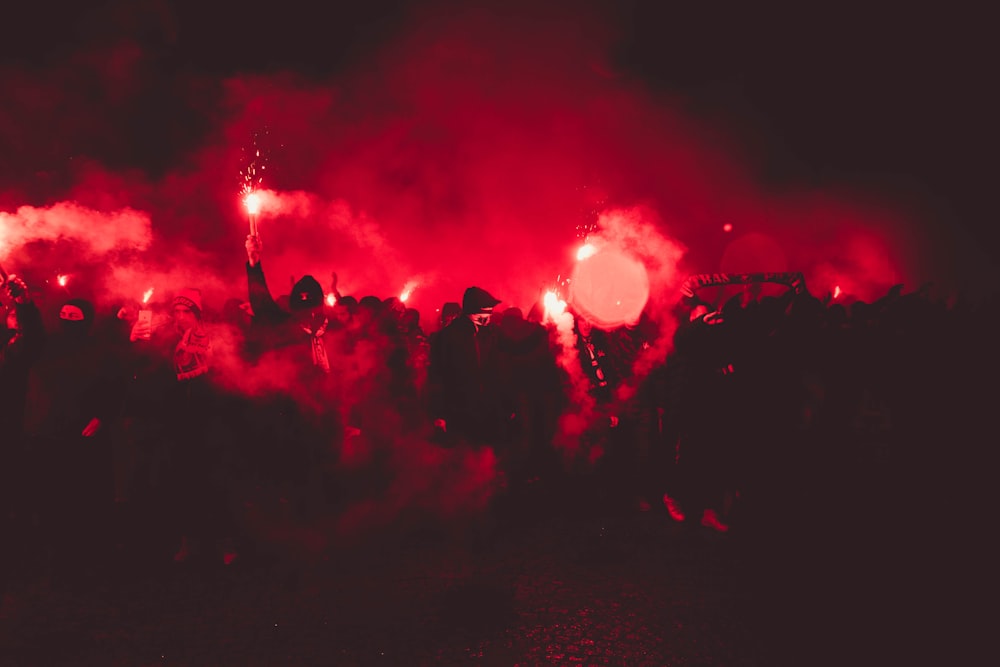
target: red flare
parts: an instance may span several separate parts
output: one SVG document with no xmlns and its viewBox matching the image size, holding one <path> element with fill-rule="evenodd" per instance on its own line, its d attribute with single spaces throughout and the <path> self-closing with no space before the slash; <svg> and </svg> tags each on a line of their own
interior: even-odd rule
<svg viewBox="0 0 1000 667">
<path fill-rule="evenodd" d="M 252 192 L 244 196 L 243 203 L 249 215 L 256 215 L 259 213 L 261 206 L 261 198 L 256 192 Z"/>
</svg>

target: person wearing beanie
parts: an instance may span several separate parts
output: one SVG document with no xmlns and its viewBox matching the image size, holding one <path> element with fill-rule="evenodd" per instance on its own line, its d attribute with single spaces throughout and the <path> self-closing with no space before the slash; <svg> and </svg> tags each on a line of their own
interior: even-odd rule
<svg viewBox="0 0 1000 667">
<path fill-rule="evenodd" d="M 176 292 L 172 301 L 171 307 L 175 308 L 180 305 L 190 311 L 199 321 L 202 317 L 202 296 L 200 290 L 193 288 L 182 288 Z"/>
<path fill-rule="evenodd" d="M 209 336 L 202 323 L 202 302 L 200 289 L 184 288 L 176 293 L 172 301 L 172 312 L 175 329 L 181 337 L 174 350 L 174 363 L 178 381 L 184 381 L 209 373 L 208 359 L 211 347 Z"/>
<path fill-rule="evenodd" d="M 168 489 L 172 505 L 177 517 L 176 531 L 181 535 L 180 547 L 173 557 L 176 562 L 184 562 L 213 542 L 224 564 L 229 565 L 237 555 L 232 540 L 232 519 L 229 515 L 224 485 L 218 484 L 225 474 L 218 456 L 218 443 L 209 444 L 206 440 L 211 437 L 203 427 L 219 419 L 217 397 L 207 378 L 210 372 L 211 339 L 203 320 L 202 291 L 188 287 L 178 290 L 170 303 L 175 332 L 180 336 L 173 353 L 173 363 L 178 387 L 184 388 L 176 404 L 179 414 L 175 416 L 178 438 L 173 442 Z"/>
<path fill-rule="evenodd" d="M 211 328 L 204 321 L 205 307 L 201 290 L 186 285 L 174 291 L 167 303 L 170 326 L 150 326 L 136 321 L 130 339 L 135 343 L 124 415 L 127 426 L 126 445 L 139 459 L 135 467 L 156 481 L 147 489 L 125 489 L 125 498 L 131 506 L 130 516 L 137 521 L 143 513 L 156 512 L 160 520 L 155 522 L 156 530 L 167 530 L 169 535 L 147 536 L 158 540 L 169 539 L 178 541 L 172 560 L 180 564 L 200 555 L 214 555 L 227 565 L 235 558 L 233 517 L 230 511 L 225 463 L 231 443 L 223 427 L 225 398 L 213 377 Z"/>
</svg>

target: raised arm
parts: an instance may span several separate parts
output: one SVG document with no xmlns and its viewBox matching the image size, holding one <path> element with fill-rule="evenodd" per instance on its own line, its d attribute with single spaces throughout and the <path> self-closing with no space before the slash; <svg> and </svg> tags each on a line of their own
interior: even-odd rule
<svg viewBox="0 0 1000 667">
<path fill-rule="evenodd" d="M 287 315 L 274 300 L 270 292 L 260 263 L 261 253 L 261 244 L 258 236 L 248 234 L 245 244 L 248 259 L 246 266 L 248 282 L 248 295 L 253 314 L 255 320 L 274 323 L 287 319 Z"/>
</svg>

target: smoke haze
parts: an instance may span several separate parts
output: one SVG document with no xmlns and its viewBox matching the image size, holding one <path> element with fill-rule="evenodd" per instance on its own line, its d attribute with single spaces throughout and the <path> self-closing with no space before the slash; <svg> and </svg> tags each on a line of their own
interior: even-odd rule
<svg viewBox="0 0 1000 667">
<path fill-rule="evenodd" d="M 579 228 L 622 208 L 643 207 L 655 216 L 657 234 L 686 249 L 686 264 L 670 271 L 802 270 L 812 291 L 821 295 L 837 284 L 867 299 L 899 281 L 915 287 L 928 280 L 954 287 L 954 239 L 880 200 L 844 189 L 783 191 L 752 181 L 755 165 L 725 140 L 729 128 L 712 126 L 685 111 L 684 97 L 655 92 L 609 63 L 616 26 L 593 11 L 565 29 L 566 17 L 553 10 L 505 14 L 476 9 L 443 14 L 413 10 L 408 20 L 364 62 L 325 79 L 290 72 L 246 73 L 219 79 L 162 67 L 162 56 L 123 33 L 110 45 L 74 53 L 29 70 L 4 68 L 4 89 L 16 91 L 1 130 L 3 144 L 13 147 L 5 172 L 20 176 L 20 187 L 4 191 L 0 241 L 4 261 L 15 266 L 19 245 L 73 239 L 88 249 L 78 260 L 107 266 L 110 290 L 128 274 L 140 283 L 162 284 L 161 294 L 183 284 L 203 285 L 216 300 L 243 295 L 242 244 L 248 225 L 238 197 L 243 154 L 253 135 L 266 129 L 268 164 L 261 186 L 271 194 L 259 219 L 267 273 L 276 292 L 282 292 L 288 277 L 312 273 L 325 285 L 336 270 L 343 294 L 397 296 L 408 282 L 417 281 L 410 304 L 429 317 L 445 300 L 458 300 L 465 287 L 475 283 L 524 310 L 572 264 Z M 149 75 L 168 85 L 182 114 L 161 128 L 148 127 L 149 135 L 178 134 L 185 123 L 203 130 L 195 143 L 178 141 L 176 161 L 162 169 L 151 167 L 137 151 L 121 145 L 136 132 L 121 119 L 150 105 Z M 47 155 L 71 163 L 27 174 Z M 37 267 L 37 254 L 30 273 L 40 278 L 71 267 Z M 85 73 L 92 87 L 69 83 Z"/>
<path fill-rule="evenodd" d="M 291 281 L 311 273 L 327 289 L 336 271 L 341 294 L 386 298 L 413 289 L 407 305 L 420 310 L 424 329 L 435 329 L 438 308 L 475 284 L 528 313 L 540 295 L 570 273 L 584 229 L 633 253 L 646 264 L 651 280 L 650 313 L 669 340 L 677 288 L 687 274 L 720 271 L 801 271 L 817 297 L 838 287 L 848 296 L 872 300 L 899 282 L 911 290 L 930 280 L 946 292 L 997 282 L 986 255 L 968 236 L 927 214 L 922 193 L 901 201 L 888 191 L 800 179 L 786 182 L 764 177 L 770 154 L 764 130 L 699 114 L 689 92 L 652 85 L 615 58 L 624 29 L 606 7 L 476 9 L 438 3 L 395 9 L 376 41 L 347 53 L 329 45 L 338 67 L 298 71 L 277 66 L 200 67 L 181 56 L 183 37 L 200 28 L 156 2 L 113 3 L 91 18 L 97 35 L 29 62 L 10 59 L 0 66 L 0 83 L 7 94 L 0 116 L 0 262 L 38 291 L 51 291 L 44 307 L 57 307 L 56 275 L 70 275 L 67 293 L 88 296 L 106 313 L 137 302 L 150 286 L 162 306 L 179 287 L 200 287 L 208 310 L 219 313 L 227 299 L 247 299 L 244 244 L 249 220 L 240 200 L 247 148 L 255 136 L 266 159 L 259 222 L 265 272 L 274 297 L 288 292 Z M 414 473 L 395 497 L 356 512 L 390 513 L 423 492 Z M 252 378 L 225 377 L 251 394 L 266 392 L 285 371 L 266 367 Z M 222 360 L 230 357 L 236 345 L 223 328 L 216 339 Z M 490 461 L 463 461 L 479 480 L 490 478 Z M 450 487 L 439 492 L 451 504 L 472 491 Z M 255 50 L 237 37 L 218 51 Z M 381 358 L 376 353 L 355 370 L 361 376 Z M 563 434 L 578 433 L 584 425 L 564 423 Z M 659 346 L 646 359 L 661 360 L 667 349 Z M 311 47 L 320 59 L 326 46 L 319 41 Z"/>
</svg>

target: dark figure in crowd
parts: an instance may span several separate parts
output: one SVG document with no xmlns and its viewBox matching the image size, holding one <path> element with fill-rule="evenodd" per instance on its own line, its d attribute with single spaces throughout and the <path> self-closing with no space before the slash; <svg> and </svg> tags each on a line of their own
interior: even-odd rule
<svg viewBox="0 0 1000 667">
<path fill-rule="evenodd" d="M 311 364 L 302 364 L 306 368 L 312 367 L 314 378 L 330 373 L 329 357 L 324 339 L 330 320 L 326 310 L 323 289 L 319 282 L 311 275 L 305 275 L 293 285 L 288 304 L 288 310 L 283 309 L 273 298 L 267 284 L 260 260 L 262 247 L 257 236 L 248 236 L 246 241 L 248 290 L 254 325 L 267 327 L 266 336 L 268 349 L 292 347 L 298 352 L 297 356 L 304 359 L 307 355 Z"/>
<path fill-rule="evenodd" d="M 558 418 L 565 406 L 562 393 L 562 374 L 547 329 L 539 323 L 526 320 L 520 308 L 509 308 L 500 314 L 497 326 L 498 386 L 505 413 L 510 413 L 510 446 L 508 468 L 511 486 L 532 483 L 545 479 L 550 482 L 560 469 L 560 463 L 551 444 L 557 428 Z"/>
<path fill-rule="evenodd" d="M 16 276 L 12 275 L 0 280 L 0 285 L 7 294 L 10 303 L 3 309 L 2 326 L 0 330 L 0 423 L 4 431 L 4 442 L 14 444 L 22 434 L 30 369 L 40 357 L 44 346 L 45 334 L 41 314 L 31 298 L 25 283 Z"/>
<path fill-rule="evenodd" d="M 259 238 L 251 235 L 246 238 L 248 293 L 253 315 L 250 337 L 261 352 L 260 359 L 271 362 L 260 367 L 281 369 L 291 377 L 271 378 L 275 389 L 259 397 L 257 421 L 258 447 L 270 453 L 264 457 L 272 463 L 269 469 L 284 500 L 294 499 L 295 509 L 300 516 L 310 515 L 322 509 L 332 497 L 333 483 L 329 475 L 344 435 L 345 425 L 350 417 L 351 407 L 336 399 L 345 394 L 341 376 L 330 359 L 337 359 L 338 344 L 330 339 L 342 334 L 333 308 L 327 308 L 322 286 L 312 275 L 305 275 L 293 284 L 287 311 L 273 299 L 265 278 L 261 262 L 261 244 Z"/>
<path fill-rule="evenodd" d="M 173 557 L 176 562 L 184 562 L 196 555 L 213 555 L 227 565 L 237 558 L 233 538 L 235 528 L 229 502 L 226 470 L 227 448 L 234 446 L 230 431 L 221 412 L 218 391 L 212 382 L 211 339 L 203 318 L 201 290 L 185 288 L 178 291 L 171 301 L 169 316 L 152 326 L 140 318 L 133 324 L 130 337 L 137 349 L 143 349 L 149 363 L 147 376 L 154 385 L 159 403 L 159 418 L 166 444 L 166 459 L 160 486 L 161 513 L 170 535 L 181 542 Z"/>
<path fill-rule="evenodd" d="M 493 310 L 501 301 L 482 289 L 474 286 L 464 291 L 461 316 L 455 319 L 436 335 L 431 346 L 428 386 L 430 408 L 437 428 L 444 434 L 446 442 L 496 446 L 501 442 L 507 422 L 496 384 L 497 361 L 496 330 L 490 323 Z"/>
<path fill-rule="evenodd" d="M 461 316 L 462 312 L 461 304 L 457 302 L 445 302 L 440 310 L 436 328 L 430 332 L 427 338 L 428 354 L 427 365 L 430 366 L 430 350 L 434 348 L 435 344 L 435 339 L 439 337 L 442 331 L 457 318 Z"/>
<path fill-rule="evenodd" d="M 603 489 L 612 495 L 607 501 L 614 503 L 638 501 L 636 479 L 638 459 L 637 420 L 631 393 L 625 399 L 621 394 L 624 386 L 632 377 L 634 364 L 643 347 L 642 328 L 619 326 L 611 330 L 595 326 L 583 314 L 575 313 L 576 352 L 584 376 L 588 381 L 587 390 L 593 400 L 594 408 L 590 427 L 583 437 L 585 450 L 596 460 L 603 479 Z"/>
<path fill-rule="evenodd" d="M 29 490 L 25 484 L 25 472 L 28 462 L 23 437 L 24 420 L 30 371 L 43 352 L 45 341 L 45 333 L 41 315 L 31 298 L 26 285 L 21 279 L 13 275 L 8 276 L 0 270 L 0 286 L 8 304 L 0 310 L 0 405 L 0 505 L 0 526 L 8 536 L 9 546 L 0 550 L 0 591 L 8 587 L 13 565 L 21 565 L 19 557 L 24 555 L 16 549 L 23 539 L 27 526 L 29 508 L 25 500 Z"/>
<path fill-rule="evenodd" d="M 81 574 L 99 565 L 108 555 L 113 539 L 111 520 L 113 516 L 114 486 L 110 425 L 118 418 L 123 398 L 124 380 L 116 359 L 93 333 L 95 313 L 93 305 L 85 299 L 70 299 L 60 307 L 58 329 L 51 334 L 44 354 L 33 370 L 26 428 L 32 451 L 35 504 L 39 511 L 41 543 L 55 575 Z"/>
<path fill-rule="evenodd" d="M 674 351 L 667 363 L 675 368 L 667 377 L 677 385 L 668 392 L 672 398 L 666 431 L 668 443 L 674 448 L 676 454 L 664 500 L 671 517 L 694 527 L 699 524 L 725 533 L 729 527 L 721 521 L 720 514 L 727 491 L 731 491 L 732 455 L 732 430 L 726 419 L 720 419 L 720 403 L 729 406 L 728 398 L 732 393 L 731 374 L 734 370 L 721 314 L 699 304 L 690 313 L 688 322 L 681 323 L 674 335 Z"/>
<path fill-rule="evenodd" d="M 426 413 L 425 406 L 419 401 L 425 390 L 429 357 L 429 340 L 420 324 L 420 312 L 414 308 L 405 308 L 398 322 L 398 331 L 393 337 L 395 344 L 389 358 L 392 382 L 391 394 L 398 405 L 406 423 L 418 426 L 420 420 Z"/>
<path fill-rule="evenodd" d="M 585 376 L 589 382 L 589 391 L 606 421 L 617 427 L 617 416 L 610 412 L 614 398 L 614 389 L 619 385 L 622 375 L 620 367 L 620 360 L 614 356 L 611 333 L 595 326 L 582 315 L 574 314 L 574 323 L 578 356 Z"/>
<path fill-rule="evenodd" d="M 457 302 L 447 302 L 443 304 L 440 313 L 439 330 L 446 327 L 457 318 L 461 316 L 462 312 L 461 304 Z"/>
</svg>

